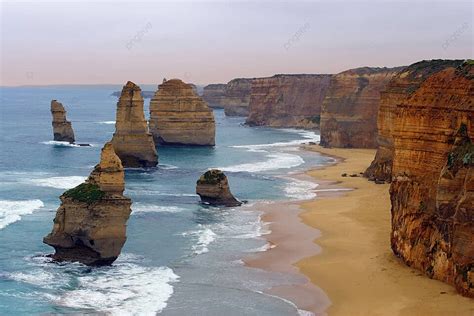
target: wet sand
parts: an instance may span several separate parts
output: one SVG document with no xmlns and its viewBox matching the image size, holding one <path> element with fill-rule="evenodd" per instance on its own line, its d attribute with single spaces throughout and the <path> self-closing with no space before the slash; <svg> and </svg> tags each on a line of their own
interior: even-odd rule
<svg viewBox="0 0 474 316">
<path fill-rule="evenodd" d="M 375 184 L 360 176 L 373 159 L 376 150 L 356 149 L 326 149 L 316 145 L 304 148 L 337 158 L 338 162 L 330 166 L 306 172 L 320 185 L 316 188 L 317 198 L 299 203 L 293 202 L 266 204 L 259 208 L 266 213 L 261 219 L 268 222 L 271 233 L 265 237 L 275 247 L 265 252 L 254 255 L 244 260 L 249 266 L 297 275 L 301 281 L 297 284 L 272 288 L 265 292 L 293 301 L 300 309 L 311 311 L 316 314 L 343 315 L 474 315 L 474 300 L 459 296 L 451 285 L 427 278 L 416 270 L 405 266 L 390 250 L 390 213 L 389 184 Z M 357 177 L 341 177 L 343 173 L 360 175 Z M 344 189 L 347 191 L 332 191 L 335 189 Z"/>
</svg>

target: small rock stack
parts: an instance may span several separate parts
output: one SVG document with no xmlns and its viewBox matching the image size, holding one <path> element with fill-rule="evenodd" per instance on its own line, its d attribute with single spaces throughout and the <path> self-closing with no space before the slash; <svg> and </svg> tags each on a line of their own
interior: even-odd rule
<svg viewBox="0 0 474 316">
<path fill-rule="evenodd" d="M 200 197 L 202 202 L 205 203 L 216 206 L 225 206 L 229 207 L 236 206 L 240 206 L 242 203 L 237 200 L 232 194 L 230 190 L 227 178 L 223 172 L 216 169 L 212 169 L 203 174 L 197 181 L 196 192 Z"/>
<path fill-rule="evenodd" d="M 62 141 L 71 143 L 75 142 L 74 132 L 72 128 L 71 122 L 66 119 L 66 111 L 61 103 L 56 100 L 51 100 L 51 111 L 53 119 L 52 122 L 54 137 L 54 141 Z"/>
</svg>

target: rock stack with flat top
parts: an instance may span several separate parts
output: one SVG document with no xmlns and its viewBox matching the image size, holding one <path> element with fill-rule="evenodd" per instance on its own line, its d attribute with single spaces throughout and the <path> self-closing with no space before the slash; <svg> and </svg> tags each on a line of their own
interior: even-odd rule
<svg viewBox="0 0 474 316">
<path fill-rule="evenodd" d="M 76 261 L 88 265 L 108 265 L 115 261 L 119 255 L 126 240 L 126 223 L 131 212 L 131 200 L 123 195 L 124 187 L 124 170 L 119 157 L 115 154 L 113 146 L 109 141 L 102 150 L 100 163 L 94 169 L 86 181 L 78 186 L 63 193 L 60 198 L 61 204 L 56 213 L 52 232 L 45 237 L 43 242 L 55 248 L 55 254 L 51 257 L 57 261 Z"/>
<path fill-rule="evenodd" d="M 150 103 L 150 129 L 156 144 L 214 146 L 215 144 L 215 122 L 213 112 L 202 98 L 198 96 L 191 86 L 178 79 L 166 80 L 159 86 L 157 91 Z"/>
<path fill-rule="evenodd" d="M 72 128 L 71 122 L 66 119 L 66 111 L 64 107 L 61 103 L 56 100 L 51 100 L 51 111 L 53 119 L 52 122 L 54 137 L 54 141 L 62 141 L 71 143 L 75 142 L 74 132 Z"/>
<path fill-rule="evenodd" d="M 147 123 L 144 116 L 144 101 L 142 96 L 140 87 L 129 80 L 123 88 L 119 99 L 117 105 L 116 122 L 115 126 L 116 130 L 111 141 L 114 147 L 116 153 L 120 158 L 124 167 L 132 167 L 136 168 L 143 167 L 155 167 L 158 163 L 158 157 L 153 138 L 148 129 Z"/>
<path fill-rule="evenodd" d="M 196 188 L 196 192 L 200 197 L 202 202 L 205 203 L 216 206 L 225 206 L 229 207 L 236 206 L 240 206 L 242 203 L 237 200 L 232 194 L 230 190 L 227 178 L 223 172 L 217 169 L 213 169 L 206 172 L 198 179 Z"/>
</svg>

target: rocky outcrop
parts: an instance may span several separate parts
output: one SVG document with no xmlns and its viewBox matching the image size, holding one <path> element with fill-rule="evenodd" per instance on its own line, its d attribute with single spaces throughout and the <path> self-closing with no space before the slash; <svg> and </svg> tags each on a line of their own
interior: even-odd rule
<svg viewBox="0 0 474 316">
<path fill-rule="evenodd" d="M 458 60 L 432 60 L 430 61 L 422 61 L 411 65 L 393 77 L 386 87 L 385 91 L 381 92 L 380 108 L 377 117 L 377 122 L 378 134 L 377 138 L 378 148 L 374 160 L 364 174 L 365 177 L 382 181 L 390 182 L 392 177 L 392 168 L 394 152 L 393 135 L 394 120 L 396 116 L 396 107 L 411 94 L 430 76 L 449 67 L 457 67 L 464 61 Z"/>
<path fill-rule="evenodd" d="M 155 92 L 156 91 L 141 91 L 141 94 L 144 99 L 150 99 L 154 96 Z M 121 91 L 116 91 L 112 93 L 111 96 L 120 97 L 121 95 Z"/>
<path fill-rule="evenodd" d="M 213 169 L 206 172 L 198 179 L 196 187 L 196 192 L 200 197 L 202 202 L 205 203 L 216 206 L 225 206 L 229 207 L 236 206 L 240 206 L 242 203 L 237 200 L 232 194 L 230 190 L 227 178 L 223 172 L 217 169 Z"/>
<path fill-rule="evenodd" d="M 225 94 L 226 84 L 210 84 L 206 86 L 205 86 L 203 90 L 203 94 L 202 97 L 204 101 L 206 101 L 211 108 L 216 108 L 220 109 L 224 108 L 223 101 Z"/>
<path fill-rule="evenodd" d="M 331 75 L 312 75 L 302 74 L 300 75 L 277 75 L 267 78 L 258 78 L 253 81 L 249 107 L 249 115 L 246 121 L 248 125 L 253 126 L 288 127 L 309 128 L 319 128 L 321 106 L 328 89 L 330 83 Z"/>
<path fill-rule="evenodd" d="M 54 137 L 54 141 L 62 141 L 71 143 L 75 143 L 75 138 L 71 123 L 71 122 L 66 119 L 66 111 L 61 103 L 56 100 L 51 100 L 51 111 L 53 119 L 52 122 Z"/>
<path fill-rule="evenodd" d="M 87 180 L 82 184 L 63 193 L 60 198 L 61 204 L 56 213 L 52 232 L 45 237 L 43 242 L 55 248 L 55 254 L 51 257 L 57 261 L 76 261 L 89 265 L 108 265 L 115 261 L 119 255 L 126 240 L 126 223 L 131 212 L 131 200 L 123 195 L 124 187 L 124 171 L 120 159 L 115 153 L 111 143 L 107 143 L 102 150 L 100 162 L 94 169 Z"/>
<path fill-rule="evenodd" d="M 253 80 L 252 78 L 238 78 L 230 81 L 226 84 L 224 97 L 222 100 L 223 108 L 224 106 L 225 115 L 230 116 L 241 116 L 245 117 L 248 116 L 251 91 L 252 84 Z"/>
<path fill-rule="evenodd" d="M 195 92 L 190 85 L 178 79 L 174 79 L 162 82 L 150 103 L 150 130 L 156 143 L 161 144 L 186 145 L 198 145 L 211 146 L 215 145 L 215 124 L 213 112 L 203 100 Z"/>
<path fill-rule="evenodd" d="M 330 86 L 322 105 L 320 131 L 321 129 L 321 145 L 327 147 L 358 148 L 377 148 L 377 117 L 380 101 L 380 92 L 384 90 L 386 86 L 393 76 L 403 69 L 403 67 L 391 68 L 377 68 L 364 67 L 345 71 L 333 76 L 331 80 Z"/>
<path fill-rule="evenodd" d="M 124 167 L 155 167 L 158 163 L 158 157 L 154 142 L 151 134 L 149 133 L 147 123 L 144 116 L 144 101 L 141 95 L 141 90 L 137 85 L 132 82 L 128 81 L 122 90 L 122 92 L 117 104 L 116 121 L 115 125 L 116 129 L 111 142 L 112 142 L 116 153 L 120 158 Z"/>
<path fill-rule="evenodd" d="M 444 68 L 433 71 L 428 69 L 430 62 L 420 63 L 410 66 L 408 70 L 398 76 L 398 86 L 392 85 L 392 94 L 395 87 L 399 87 L 400 93 L 405 94 L 408 86 L 412 87 L 407 97 L 396 104 L 391 119 L 392 125 L 391 132 L 394 148 L 392 175 L 392 183 L 390 188 L 392 221 L 391 248 L 406 264 L 422 271 L 428 276 L 454 285 L 459 292 L 474 298 L 474 102 L 474 64 L 471 60 L 457 67 L 446 66 L 446 63 L 455 66 L 457 61 L 446 62 L 432 61 L 434 66 Z M 424 77 L 424 80 L 414 79 Z"/>
</svg>

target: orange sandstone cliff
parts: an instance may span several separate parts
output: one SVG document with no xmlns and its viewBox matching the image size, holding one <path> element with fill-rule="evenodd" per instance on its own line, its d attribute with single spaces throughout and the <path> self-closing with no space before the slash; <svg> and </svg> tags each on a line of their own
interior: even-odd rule
<svg viewBox="0 0 474 316">
<path fill-rule="evenodd" d="M 239 78 L 229 81 L 226 85 L 224 95 L 222 102 L 225 112 L 226 116 L 242 116 L 246 117 L 249 113 L 249 107 L 251 91 L 252 83 L 253 79 L 249 78 Z"/>
<path fill-rule="evenodd" d="M 249 107 L 249 113 L 246 123 L 251 126 L 291 127 L 308 128 L 319 128 L 321 106 L 330 84 L 331 75 L 320 74 L 314 75 L 303 74 L 299 75 L 288 75 L 280 74 L 272 77 L 264 78 L 258 78 L 253 80 Z"/>
<path fill-rule="evenodd" d="M 345 71 L 333 76 L 327 93 L 322 105 L 320 129 L 321 133 L 321 145 L 326 147 L 365 148 L 377 148 L 377 116 L 379 108 L 380 98 L 380 93 L 386 86 L 390 80 L 403 67 L 391 68 L 377 68 L 363 67 Z"/>
<path fill-rule="evenodd" d="M 392 222 L 391 244 L 393 252 L 408 265 L 422 271 L 428 276 L 454 285 L 459 292 L 467 296 L 474 297 L 474 104 L 474 63 L 470 60 L 454 68 L 459 61 L 442 62 L 438 61 L 419 63 L 411 66 L 392 83 L 388 93 L 394 93 L 397 87 L 399 93 L 409 95 L 404 99 L 398 101 L 391 114 L 391 133 L 394 151 L 392 171 L 392 183 L 390 187 Z M 427 69 L 431 63 L 438 71 Z"/>
</svg>

